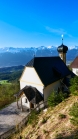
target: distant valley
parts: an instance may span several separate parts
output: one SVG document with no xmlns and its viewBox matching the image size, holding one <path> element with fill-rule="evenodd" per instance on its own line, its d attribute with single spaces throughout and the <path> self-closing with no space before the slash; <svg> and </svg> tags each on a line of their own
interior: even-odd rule
<svg viewBox="0 0 78 139">
<path fill-rule="evenodd" d="M 0 67 L 8 67 L 22 65 L 27 65 L 25 64 L 35 56 L 38 56 L 36 57 L 41 56 L 39 57 L 44 56 L 58 56 L 57 47 L 53 46 L 45 47 L 46 46 L 41 46 L 37 48 L 33 47 L 29 48 L 16 48 L 10 47 L 0 48 Z M 68 50 L 67 55 L 67 63 L 70 63 L 77 55 L 78 57 L 78 46 L 76 46 L 73 48 Z"/>
</svg>

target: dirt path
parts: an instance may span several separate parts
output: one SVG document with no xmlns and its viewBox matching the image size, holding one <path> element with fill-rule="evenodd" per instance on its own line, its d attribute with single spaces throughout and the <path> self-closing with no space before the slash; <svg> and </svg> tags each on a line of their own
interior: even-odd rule
<svg viewBox="0 0 78 139">
<path fill-rule="evenodd" d="M 16 102 L 13 103 L 9 105 L 9 106 L 5 108 L 0 111 L 0 135 L 4 134 L 5 132 L 10 131 L 8 130 L 15 126 L 25 118 L 28 114 L 28 112 L 21 112 L 21 110 L 19 109 L 17 109 Z"/>
</svg>

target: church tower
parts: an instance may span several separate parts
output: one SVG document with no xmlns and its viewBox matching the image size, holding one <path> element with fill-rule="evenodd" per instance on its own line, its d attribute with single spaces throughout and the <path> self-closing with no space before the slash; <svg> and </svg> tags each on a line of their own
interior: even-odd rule
<svg viewBox="0 0 78 139">
<path fill-rule="evenodd" d="M 66 54 L 68 50 L 68 47 L 63 44 L 63 34 L 62 37 L 62 44 L 59 46 L 58 46 L 57 50 L 59 53 L 60 58 L 64 61 L 65 65 L 66 63 Z"/>
</svg>

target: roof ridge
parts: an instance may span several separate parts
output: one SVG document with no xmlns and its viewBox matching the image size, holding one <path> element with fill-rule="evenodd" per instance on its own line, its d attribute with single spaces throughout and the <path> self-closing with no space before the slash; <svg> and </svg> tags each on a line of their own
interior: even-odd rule
<svg viewBox="0 0 78 139">
<path fill-rule="evenodd" d="M 34 63 L 35 57 L 31 59 L 26 65 L 26 66 L 30 66 L 30 64 L 32 68 L 34 65 Z"/>
</svg>

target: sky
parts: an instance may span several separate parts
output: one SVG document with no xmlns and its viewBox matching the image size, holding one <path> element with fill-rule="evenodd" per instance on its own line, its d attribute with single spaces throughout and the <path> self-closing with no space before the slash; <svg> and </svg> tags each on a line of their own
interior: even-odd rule
<svg viewBox="0 0 78 139">
<path fill-rule="evenodd" d="M 62 41 L 61 36 L 63 33 L 64 37 L 63 43 L 69 47 L 71 47 L 78 46 L 78 0 L 0 0 L 0 47 L 19 47 L 24 48 L 22 47 L 27 47 L 52 46 L 57 46 L 61 45 Z"/>
</svg>

